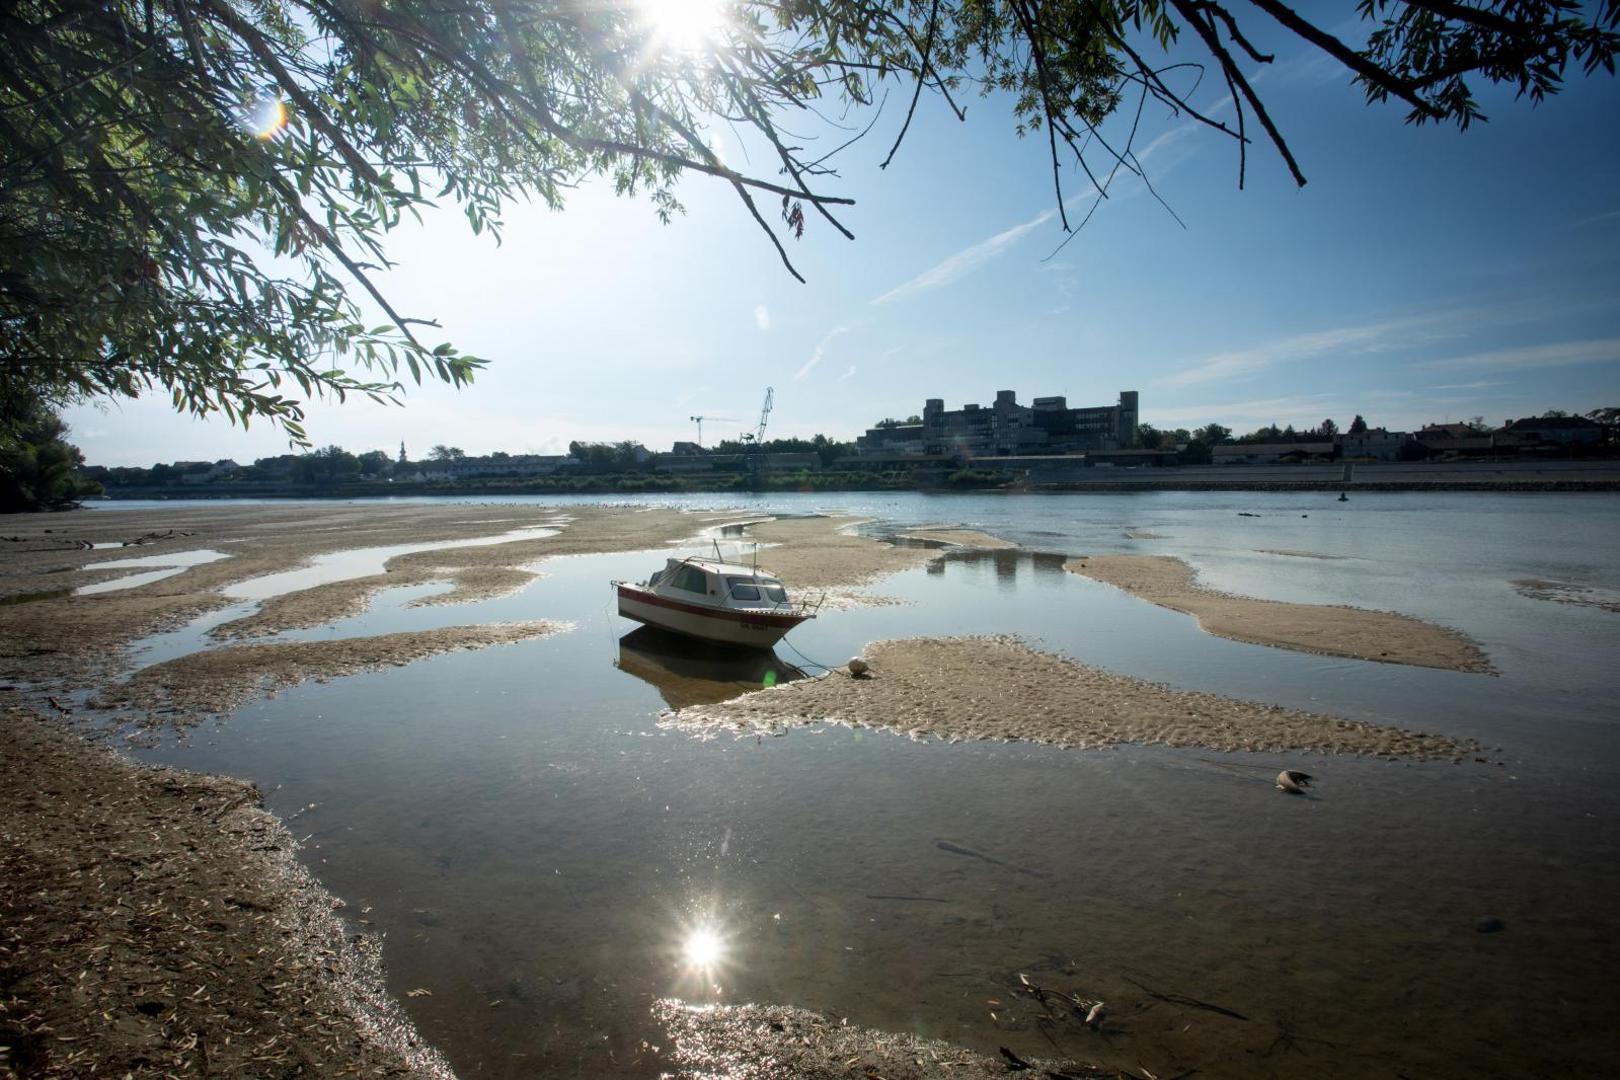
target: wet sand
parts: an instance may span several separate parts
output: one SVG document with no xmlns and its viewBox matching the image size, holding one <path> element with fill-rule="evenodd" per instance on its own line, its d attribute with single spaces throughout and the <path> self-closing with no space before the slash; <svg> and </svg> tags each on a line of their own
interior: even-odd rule
<svg viewBox="0 0 1620 1080">
<path fill-rule="evenodd" d="M 981 550 L 1004 550 L 1019 547 L 1016 543 L 976 530 L 947 527 L 926 527 L 899 534 L 906 539 L 933 541 L 957 547 Z"/>
<path fill-rule="evenodd" d="M 1064 1061 L 982 1056 L 938 1040 L 870 1030 L 804 1009 L 754 1005 L 690 1005 L 671 999 L 655 1003 L 652 1014 L 664 1028 L 669 1043 L 664 1058 L 682 1078 L 744 1077 L 819 1078 L 849 1077 L 907 1080 L 948 1077 L 954 1080 L 986 1080 L 1021 1075 L 1037 1078 L 1097 1078 L 1122 1076 L 1118 1071 Z"/>
<path fill-rule="evenodd" d="M 1519 579 L 1511 583 L 1516 592 L 1528 598 L 1577 606 L 1590 607 L 1613 613 L 1620 613 L 1620 589 L 1601 586 L 1536 579 Z"/>
<path fill-rule="evenodd" d="M 134 709 L 163 716 L 167 722 L 183 722 L 230 711 L 261 693 L 271 693 L 306 681 L 321 680 L 408 663 L 447 652 L 510 644 L 567 630 L 566 622 L 532 621 L 520 623 L 476 625 L 313 642 L 283 642 L 230 646 L 194 653 L 143 668 L 127 681 L 107 687 L 89 703 L 98 709 Z"/>
<path fill-rule="evenodd" d="M 1458 631 L 1396 613 L 1341 606 L 1299 604 L 1235 596 L 1200 587 L 1193 569 L 1177 557 L 1136 555 L 1093 555 L 1074 558 L 1064 564 L 1067 570 L 1116 587 L 1155 604 L 1195 616 L 1204 630 L 1229 639 L 1310 653 L 1465 672 L 1490 673 L 1495 670 L 1475 643 Z"/>
<path fill-rule="evenodd" d="M 228 588 L 251 579 L 309 566 L 316 557 L 358 548 L 466 543 L 526 528 L 558 528 L 559 509 L 543 505 L 369 505 L 215 506 L 149 510 L 92 511 L 0 518 L 0 533 L 19 537 L 0 549 L 0 598 L 68 590 L 113 576 L 99 562 L 212 548 L 231 556 L 128 590 L 0 605 L 0 670 L 11 679 L 81 686 L 113 678 L 122 664 L 121 649 L 131 642 L 231 604 Z M 383 589 L 445 580 L 452 591 L 425 602 L 449 602 L 500 595 L 532 580 L 528 565 L 553 556 L 659 547 L 692 536 L 707 524 L 733 515 L 636 508 L 570 507 L 557 535 L 479 546 L 413 552 L 387 561 L 387 573 L 322 585 L 272 599 L 256 614 L 220 630 L 223 637 L 268 635 L 285 629 L 314 626 L 360 612 Z M 69 545 L 79 542 L 111 543 L 156 534 L 164 539 L 137 547 L 85 551 Z"/>
<path fill-rule="evenodd" d="M 870 583 L 874 579 L 917 566 L 931 559 L 935 553 L 923 548 L 904 547 L 867 538 L 850 531 L 864 520 L 850 517 L 821 516 L 780 519 L 749 525 L 747 534 L 765 544 L 776 545 L 760 551 L 760 563 L 780 575 L 785 582 L 796 589 L 851 589 Z"/>
<path fill-rule="evenodd" d="M 278 819 L 261 809 L 258 790 L 243 781 L 135 765 L 62 729 L 59 724 L 14 706 L 0 709 L 0 995 L 0 1075 L 55 1078 L 96 1075 L 331 1076 L 449 1078 L 451 1069 L 420 1037 L 384 989 L 377 940 L 357 934 L 333 913 L 342 906 L 297 862 L 295 841 Z"/>
<path fill-rule="evenodd" d="M 1171 687 L 1105 671 L 1032 648 L 1008 636 L 890 640 L 869 645 L 862 655 L 872 667 L 869 677 L 853 678 L 842 671 L 753 693 L 725 703 L 687 708 L 665 718 L 665 725 L 690 730 L 733 729 L 776 732 L 792 726 L 831 722 L 954 739 L 1018 739 L 1079 748 L 1102 748 L 1128 743 L 1207 748 L 1211 750 L 1364 754 L 1415 760 L 1460 759 L 1477 748 L 1445 737 Z"/>
</svg>

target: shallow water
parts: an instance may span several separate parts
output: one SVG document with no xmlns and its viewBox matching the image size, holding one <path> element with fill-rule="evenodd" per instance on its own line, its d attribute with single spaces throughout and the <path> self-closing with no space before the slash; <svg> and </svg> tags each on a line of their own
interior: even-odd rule
<svg viewBox="0 0 1620 1080">
<path fill-rule="evenodd" d="M 1057 498 L 848 497 L 879 531 L 943 521 L 1007 536 L 1042 551 L 949 556 L 873 587 L 906 605 L 827 612 L 778 647 L 778 660 L 735 662 L 672 650 L 613 615 L 609 578 L 641 576 L 666 553 L 567 557 L 537 564 L 543 576 L 517 596 L 454 607 L 407 607 L 441 585 L 389 591 L 368 614 L 281 638 L 306 639 L 515 618 L 564 618 L 578 624 L 567 634 L 294 689 L 147 756 L 258 780 L 296 832 L 320 878 L 385 939 L 393 989 L 431 989 L 405 1005 L 464 1075 L 653 1075 L 640 1041 L 660 1042 L 647 1011 L 656 996 L 802 1004 L 867 1025 L 1041 1057 L 1060 1053 L 1165 1075 L 1592 1075 L 1620 1068 L 1610 1023 L 1620 878 L 1620 754 L 1609 668 L 1620 647 L 1620 615 L 1519 596 L 1508 582 L 1526 577 L 1614 585 L 1620 500 L 1610 496 L 1365 496 L 1334 506 L 1326 495 L 1152 495 Z M 1169 683 L 1474 738 L 1491 748 L 1485 763 L 1427 764 L 1138 748 L 1083 753 L 1022 744 L 948 744 L 832 727 L 767 738 L 701 740 L 658 727 L 658 712 L 836 663 L 881 637 L 1011 631 L 1092 664 Z M 1185 556 L 1212 585 L 1264 597 L 1390 608 L 1463 628 L 1478 638 L 1501 675 L 1467 675 L 1297 654 L 1213 638 L 1191 620 L 1062 571 L 1062 554 L 1109 550 Z M 1109 1020 L 1095 1033 L 1014 996 L 1021 972 L 1039 984 L 1109 1002 Z M 714 931 L 722 954 L 711 970 L 691 966 L 682 946 L 698 927 Z M 1269 784 L 1284 764 L 1318 776 L 1314 798 L 1287 798 Z M 796 512 L 839 501 L 823 495 L 769 500 Z M 1342 555 L 1334 560 L 1261 553 L 1264 548 Z"/>
<path fill-rule="evenodd" d="M 222 560 L 230 556 L 226 553 L 205 548 L 170 553 L 97 562 L 89 565 L 86 569 L 135 569 L 149 567 L 157 568 L 79 587 L 73 591 L 77 595 L 90 595 L 127 589 L 145 585 L 176 575 L 192 567 Z"/>
<path fill-rule="evenodd" d="M 228 586 L 224 592 L 232 599 L 260 601 L 289 592 L 385 573 L 388 562 L 395 557 L 422 552 L 498 545 L 518 540 L 537 540 L 556 535 L 557 529 L 530 526 L 487 537 L 445 542 L 430 542 L 346 549 L 315 556 L 307 566 L 245 580 Z"/>
</svg>

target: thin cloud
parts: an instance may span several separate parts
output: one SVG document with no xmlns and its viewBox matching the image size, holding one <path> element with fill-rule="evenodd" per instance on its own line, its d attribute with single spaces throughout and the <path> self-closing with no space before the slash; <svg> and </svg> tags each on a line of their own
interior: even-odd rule
<svg viewBox="0 0 1620 1080">
<path fill-rule="evenodd" d="M 1000 255 L 1029 233 L 1052 219 L 1058 213 L 1054 207 L 1043 211 L 1028 221 L 1018 224 L 948 257 L 922 273 L 874 299 L 872 304 L 883 304 L 911 298 L 955 282 Z"/>
<path fill-rule="evenodd" d="M 1620 361 L 1620 338 L 1605 338 L 1547 344 L 1482 352 L 1424 362 L 1419 367 L 1428 370 L 1473 370 L 1480 371 L 1525 370 Z"/>
<path fill-rule="evenodd" d="M 847 333 L 848 327 L 840 326 L 829 331 L 815 347 L 810 357 L 802 367 L 797 371 L 793 377 L 795 381 L 803 381 L 823 359 L 832 341 L 840 335 Z"/>
<path fill-rule="evenodd" d="M 768 331 L 771 327 L 771 319 L 769 309 L 764 305 L 757 305 L 754 309 L 754 316 L 757 327 L 762 331 Z"/>
<path fill-rule="evenodd" d="M 1616 209 L 1591 216 L 1575 222 L 1573 227 L 1579 227 L 1617 219 L 1620 219 L 1620 209 Z"/>
<path fill-rule="evenodd" d="M 1212 356 L 1178 373 L 1156 380 L 1160 385 L 1187 386 L 1216 381 L 1249 378 L 1278 363 L 1319 357 L 1330 354 L 1360 354 L 1406 348 L 1425 341 L 1454 336 L 1454 332 L 1441 328 L 1456 319 L 1456 312 L 1391 320 L 1359 326 L 1348 326 L 1296 335 L 1251 348 Z"/>
<path fill-rule="evenodd" d="M 843 374 L 838 377 L 836 381 L 841 382 L 853 377 L 857 371 L 857 367 L 853 364 L 848 366 L 847 370 Z"/>
<path fill-rule="evenodd" d="M 1440 391 L 1455 390 L 1474 390 L 1498 387 L 1508 385 L 1505 381 L 1495 380 L 1483 380 L 1464 383 L 1442 384 L 1433 386 L 1428 389 Z"/>
</svg>

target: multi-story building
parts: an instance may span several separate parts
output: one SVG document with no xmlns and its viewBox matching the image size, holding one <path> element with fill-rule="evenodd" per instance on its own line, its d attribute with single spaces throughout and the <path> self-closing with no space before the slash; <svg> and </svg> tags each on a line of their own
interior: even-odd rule
<svg viewBox="0 0 1620 1080">
<path fill-rule="evenodd" d="M 920 423 L 874 427 L 857 439 L 858 453 L 864 456 L 903 454 L 942 455 L 969 457 L 1062 454 L 1128 448 L 1138 426 L 1138 392 L 1122 391 L 1116 405 L 1069 409 L 1064 397 L 1040 397 L 1028 407 L 1017 403 L 1015 390 L 998 391 L 993 405 L 966 404 L 959 410 L 945 410 L 943 399 L 926 400 Z"/>
</svg>

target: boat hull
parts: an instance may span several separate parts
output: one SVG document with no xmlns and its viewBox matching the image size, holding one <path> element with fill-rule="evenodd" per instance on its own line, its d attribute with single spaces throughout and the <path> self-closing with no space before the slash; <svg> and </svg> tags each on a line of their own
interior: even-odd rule
<svg viewBox="0 0 1620 1080">
<path fill-rule="evenodd" d="M 741 647 L 768 650 L 788 632 L 812 616 L 807 615 L 715 608 L 673 600 L 633 586 L 622 584 L 617 586 L 619 615 L 630 619 L 689 637 Z"/>
</svg>

